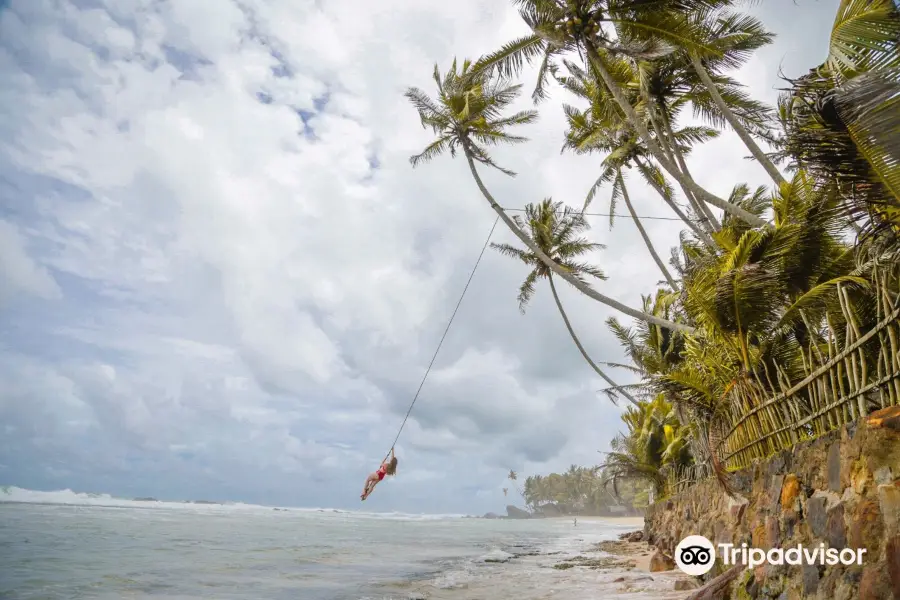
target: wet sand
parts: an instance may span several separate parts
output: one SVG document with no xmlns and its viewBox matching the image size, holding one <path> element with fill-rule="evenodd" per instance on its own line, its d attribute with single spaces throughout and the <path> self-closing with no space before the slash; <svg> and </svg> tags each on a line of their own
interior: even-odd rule
<svg viewBox="0 0 900 600">
<path fill-rule="evenodd" d="M 644 542 L 610 541 L 597 543 L 597 549 L 613 556 L 629 559 L 633 564 L 635 570 L 647 573 L 650 573 L 650 560 L 656 549 Z"/>
</svg>

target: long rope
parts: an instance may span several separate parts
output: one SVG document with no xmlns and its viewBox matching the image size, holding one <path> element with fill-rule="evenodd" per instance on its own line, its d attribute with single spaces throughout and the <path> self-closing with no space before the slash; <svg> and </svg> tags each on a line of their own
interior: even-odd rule
<svg viewBox="0 0 900 600">
<path fill-rule="evenodd" d="M 391 452 L 396 444 L 431 370 L 462 302 L 489 243 L 499 219 L 499 214 L 493 224 L 470 274 L 463 290 L 437 346 L 435 351 L 415 394 L 408 410 L 401 424 L 391 448 L 385 456 L 385 460 L 389 457 Z"/>
</svg>

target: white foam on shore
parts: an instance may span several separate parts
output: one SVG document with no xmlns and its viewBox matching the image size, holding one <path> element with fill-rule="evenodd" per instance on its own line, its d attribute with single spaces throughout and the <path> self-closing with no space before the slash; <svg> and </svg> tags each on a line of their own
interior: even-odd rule
<svg viewBox="0 0 900 600">
<path fill-rule="evenodd" d="M 616 539 L 619 533 L 635 529 L 627 525 L 609 523 L 600 519 L 592 522 L 579 522 L 578 528 L 564 533 L 559 537 L 536 544 L 521 554 L 512 554 L 496 547 L 485 554 L 456 565 L 426 581 L 411 585 L 419 596 L 434 600 L 467 600 L 471 598 L 490 598 L 494 600 L 528 600 L 537 598 L 559 597 L 568 600 L 679 600 L 684 598 L 686 592 L 674 590 L 675 580 L 681 576 L 675 572 L 651 574 L 622 568 L 598 570 L 580 567 L 563 570 L 552 568 L 558 563 L 579 555 L 603 556 L 607 553 L 596 551 L 596 543 Z M 407 595 L 384 595 L 382 600 L 402 600 Z"/>
<path fill-rule="evenodd" d="M 471 566 L 465 566 L 465 567 L 448 571 L 443 573 L 432 580 L 431 585 L 436 588 L 442 590 L 464 589 L 477 578 Z"/>
<path fill-rule="evenodd" d="M 483 555 L 478 560 L 479 562 L 488 563 L 501 563 L 506 562 L 513 558 L 514 555 L 496 548 Z"/>
</svg>

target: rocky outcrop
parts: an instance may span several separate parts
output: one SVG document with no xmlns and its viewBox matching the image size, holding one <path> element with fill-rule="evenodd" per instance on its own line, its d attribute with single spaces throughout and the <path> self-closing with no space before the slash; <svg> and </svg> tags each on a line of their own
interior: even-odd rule
<svg viewBox="0 0 900 600">
<path fill-rule="evenodd" d="M 675 563 L 671 558 L 658 550 L 651 556 L 649 563 L 649 571 L 652 572 L 669 571 L 675 569 Z"/>
<path fill-rule="evenodd" d="M 732 543 L 739 548 L 744 543 L 761 549 L 807 547 L 866 549 L 862 565 L 764 565 L 743 573 L 731 583 L 731 598 L 762 600 L 789 598 L 883 600 L 900 597 L 900 412 L 895 408 L 880 411 L 861 421 L 755 463 L 752 467 L 732 474 L 735 497 L 728 497 L 714 480 L 705 481 L 676 496 L 656 503 L 646 513 L 644 534 L 647 541 L 671 557 L 679 541 L 690 534 L 704 535 L 715 544 Z M 705 577 L 709 580 L 729 568 L 720 564 Z"/>
<path fill-rule="evenodd" d="M 633 532 L 625 533 L 619 535 L 617 539 L 629 542 L 641 542 L 644 538 L 644 533 L 641 529 Z"/>
<path fill-rule="evenodd" d="M 508 505 L 506 509 L 508 517 L 512 519 L 529 519 L 533 516 L 530 513 L 522 509 L 516 507 L 512 505 Z"/>
</svg>

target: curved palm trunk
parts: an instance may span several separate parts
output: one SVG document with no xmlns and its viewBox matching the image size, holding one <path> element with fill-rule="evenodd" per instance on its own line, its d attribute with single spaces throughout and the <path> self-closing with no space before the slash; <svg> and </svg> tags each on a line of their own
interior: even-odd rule
<svg viewBox="0 0 900 600">
<path fill-rule="evenodd" d="M 485 186 L 476 168 L 472 153 L 466 142 L 463 142 L 463 151 L 469 164 L 469 169 L 481 193 L 510 231 L 552 271 L 570 283 L 581 293 L 634 319 L 676 331 L 682 331 L 686 333 L 694 333 L 694 328 L 684 324 L 666 320 L 634 309 L 620 302 L 602 294 L 588 285 L 575 278 L 554 260 L 545 254 L 536 243 L 521 230 L 497 202 Z"/>
<path fill-rule="evenodd" d="M 618 84 L 607 70 L 592 44 L 586 44 L 586 50 L 589 58 L 593 63 L 598 73 L 614 98 L 659 164 L 682 185 L 688 188 L 700 199 L 736 216 L 754 227 L 769 227 L 768 223 L 763 219 L 742 208 L 712 194 L 688 177 L 674 164 L 670 162 L 624 95 Z"/>
<path fill-rule="evenodd" d="M 705 245 L 710 248 L 716 248 L 716 245 L 710 236 L 704 230 L 697 226 L 695 222 L 689 218 L 665 192 L 657 183 L 650 180 L 651 185 L 655 190 L 676 214 L 701 241 Z M 635 158 L 635 163 L 644 169 L 644 165 L 639 159 Z"/>
<path fill-rule="evenodd" d="M 569 333 L 578 349 L 584 358 L 596 373 L 618 392 L 633 404 L 638 407 L 640 406 L 636 399 L 623 389 L 602 371 L 594 362 L 587 353 L 573 329 L 560 300 L 551 274 L 548 278 L 553 296 L 561 316 Z"/>
<path fill-rule="evenodd" d="M 580 291 L 593 299 L 633 318 L 669 329 L 690 333 L 694 333 L 694 328 L 657 317 L 634 309 L 602 294 L 575 278 L 561 266 L 545 254 L 541 248 L 518 227 L 495 200 L 485 186 L 480 177 L 475 166 L 471 151 L 464 140 L 463 149 L 473 177 L 479 189 L 492 208 L 511 231 L 552 271 L 571 284 Z"/>
<path fill-rule="evenodd" d="M 674 133 L 671 127 L 671 122 L 665 108 L 661 109 L 663 123 L 669 138 L 673 140 L 673 150 L 677 163 L 687 177 L 693 179 L 683 155 L 677 144 L 674 140 Z M 695 209 L 705 216 L 708 221 L 707 225 L 711 227 L 713 231 L 721 230 L 721 224 L 716 218 L 705 202 L 698 201 L 689 191 L 685 192 Z"/>
<path fill-rule="evenodd" d="M 669 161 L 674 164 L 676 161 L 673 148 L 674 142 L 674 137 L 663 135 L 663 129 L 660 125 L 656 113 L 656 111 L 651 102 L 645 97 L 647 104 L 647 113 L 657 141 Z"/>
<path fill-rule="evenodd" d="M 677 165 L 684 175 L 693 179 L 689 172 L 676 143 L 674 135 L 664 114 L 664 109 L 660 110 L 660 116 L 656 115 L 656 110 L 649 98 L 646 99 L 648 106 L 648 114 L 657 140 L 671 164 Z M 705 210 L 705 203 L 697 201 L 694 194 L 685 185 L 679 185 L 688 201 L 700 218 L 700 225 L 707 232 L 715 231 L 710 222 L 710 214 Z"/>
<path fill-rule="evenodd" d="M 657 112 L 651 108 L 647 111 L 650 116 L 650 121 L 653 126 L 653 131 L 656 135 L 656 139 L 665 153 L 670 163 L 677 166 L 685 176 L 693 179 L 687 168 L 675 142 L 675 138 L 670 127 L 664 127 L 657 122 L 661 119 L 652 116 Z M 681 190 L 700 219 L 700 225 L 708 234 L 714 231 L 709 221 L 709 216 L 704 210 L 706 202 L 699 202 L 692 192 L 681 184 Z M 664 121 L 663 125 L 668 125 Z"/>
<path fill-rule="evenodd" d="M 630 201 L 630 198 L 624 180 L 620 171 L 618 176 L 622 191 L 624 201 L 629 212 L 650 254 L 669 284 L 673 290 L 678 290 L 678 286 L 676 282 L 657 253 L 648 235 L 634 209 Z"/>
<path fill-rule="evenodd" d="M 725 119 L 750 151 L 753 156 L 767 172 L 775 184 L 779 186 L 787 182 L 772 161 L 762 151 L 748 132 L 738 121 L 731 110 L 725 102 L 701 61 L 695 54 L 690 53 L 690 58 L 693 66 L 710 95 Z"/>
</svg>

